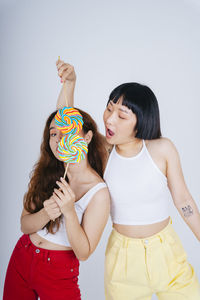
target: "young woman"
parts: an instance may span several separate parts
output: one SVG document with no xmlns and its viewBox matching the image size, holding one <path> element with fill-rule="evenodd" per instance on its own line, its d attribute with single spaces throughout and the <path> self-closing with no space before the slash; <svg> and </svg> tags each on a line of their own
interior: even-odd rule
<svg viewBox="0 0 200 300">
<path fill-rule="evenodd" d="M 146 86 L 136 83 L 126 83 L 117 87 L 111 92 L 103 118 L 106 132 L 106 141 L 105 145 L 110 155 L 106 156 L 107 165 L 105 170 L 104 177 L 111 195 L 111 216 L 113 223 L 113 230 L 110 236 L 106 250 L 105 271 L 105 292 L 107 300 L 132 300 L 136 299 L 149 300 L 155 292 L 159 300 L 186 300 L 195 300 L 200 299 L 200 286 L 193 268 L 187 261 L 187 255 L 178 236 L 172 226 L 172 221 L 169 215 L 168 205 L 172 198 L 175 206 L 183 219 L 200 241 L 200 215 L 197 207 L 185 184 L 178 153 L 174 145 L 169 139 L 161 137 L 159 110 L 157 100 L 151 89 Z M 57 65 L 60 77 L 64 80 L 70 66 L 60 61 Z"/>
<path fill-rule="evenodd" d="M 84 125 L 80 134 L 88 145 L 88 156 L 78 164 L 69 164 L 66 181 L 62 178 L 64 171 L 64 164 L 58 156 L 57 148 L 62 135 L 55 125 L 54 119 L 56 112 L 52 113 L 47 120 L 44 132 L 40 158 L 34 169 L 24 201 L 24 207 L 21 218 L 21 229 L 24 234 L 17 243 L 12 255 L 8 266 L 4 289 L 4 300 L 20 299 L 29 300 L 35 299 L 46 300 L 65 299 L 76 300 L 81 299 L 78 283 L 79 265 L 79 260 L 86 260 L 96 248 L 108 219 L 110 209 L 109 205 L 110 201 L 108 190 L 102 178 L 103 174 L 103 167 L 102 158 L 104 151 L 102 144 L 102 138 L 98 132 L 96 124 L 88 114 L 79 110 L 83 117 Z"/>
</svg>

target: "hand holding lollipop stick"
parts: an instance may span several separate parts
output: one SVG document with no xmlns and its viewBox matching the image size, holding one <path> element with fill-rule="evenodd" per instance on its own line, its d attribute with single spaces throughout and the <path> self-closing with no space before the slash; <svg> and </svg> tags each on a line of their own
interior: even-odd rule
<svg viewBox="0 0 200 300">
<path fill-rule="evenodd" d="M 66 88 L 66 82 L 63 83 L 66 106 L 58 111 L 55 117 L 55 123 L 58 129 L 65 135 L 59 144 L 58 151 L 60 158 L 64 160 L 67 165 L 66 165 L 64 177 L 65 178 L 69 164 L 69 163 L 73 163 L 78 162 L 82 159 L 84 159 L 87 152 L 87 145 L 83 139 L 77 135 L 82 128 L 83 124 L 83 120 L 82 116 L 79 111 L 72 107 L 68 107 L 67 93 Z M 73 150 L 76 154 L 76 158 L 75 158 Z M 57 60 L 60 61 L 60 55 Z M 71 161 L 70 159 L 71 156 Z"/>
<path fill-rule="evenodd" d="M 63 84 L 64 94 L 65 102 L 66 106 L 70 105 L 68 103 L 67 91 L 66 82 L 65 80 L 64 83 L 63 80 L 60 81 L 63 82 Z M 58 63 L 60 60 L 60 56 L 58 56 Z"/>
<path fill-rule="evenodd" d="M 78 134 L 78 132 L 82 129 L 83 123 L 83 119 L 79 111 L 71 107 L 68 107 L 68 103 L 66 87 L 66 83 L 64 82 L 63 84 L 64 92 L 66 107 L 63 108 L 58 111 L 55 117 L 55 123 L 58 129 L 64 134 Z M 69 163 L 67 163 L 65 170 L 64 178 L 65 178 L 67 171 Z M 58 56 L 58 61 L 60 61 L 60 56 Z"/>
</svg>

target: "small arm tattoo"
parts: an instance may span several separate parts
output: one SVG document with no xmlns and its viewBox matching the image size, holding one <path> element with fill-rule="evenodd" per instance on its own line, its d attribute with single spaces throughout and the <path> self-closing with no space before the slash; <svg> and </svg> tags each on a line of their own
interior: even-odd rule
<svg viewBox="0 0 200 300">
<path fill-rule="evenodd" d="M 190 205 L 186 205 L 188 206 L 182 207 L 182 211 L 185 217 L 191 217 L 189 216 L 193 215 L 193 210 L 191 206 Z"/>
</svg>

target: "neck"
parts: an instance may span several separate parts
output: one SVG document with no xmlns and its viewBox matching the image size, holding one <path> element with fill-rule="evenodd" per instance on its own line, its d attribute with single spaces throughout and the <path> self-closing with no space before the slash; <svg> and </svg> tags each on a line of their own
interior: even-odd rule
<svg viewBox="0 0 200 300">
<path fill-rule="evenodd" d="M 81 178 L 82 178 L 84 173 L 84 177 L 90 169 L 91 168 L 87 159 L 86 157 L 85 159 L 80 161 L 80 163 L 70 164 L 69 165 L 67 170 L 67 174 L 69 181 L 69 182 L 74 180 L 78 181 L 80 177 Z"/>
<path fill-rule="evenodd" d="M 119 144 L 115 146 L 118 153 L 126 155 L 132 155 L 141 150 L 143 142 L 142 143 L 142 139 L 134 138 L 134 139 L 128 142 L 121 144 Z"/>
</svg>

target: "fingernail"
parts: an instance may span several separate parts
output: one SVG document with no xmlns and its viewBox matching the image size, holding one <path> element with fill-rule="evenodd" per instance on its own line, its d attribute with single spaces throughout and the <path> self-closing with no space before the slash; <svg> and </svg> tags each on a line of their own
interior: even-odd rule
<svg viewBox="0 0 200 300">
<path fill-rule="evenodd" d="M 61 78 L 61 83 L 63 83 L 63 80 Z"/>
</svg>

